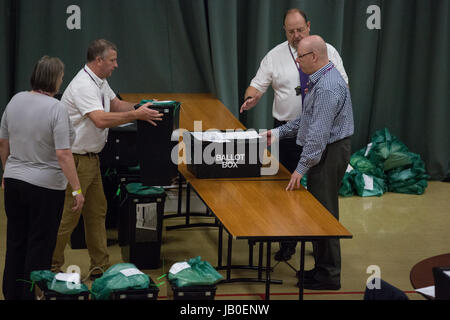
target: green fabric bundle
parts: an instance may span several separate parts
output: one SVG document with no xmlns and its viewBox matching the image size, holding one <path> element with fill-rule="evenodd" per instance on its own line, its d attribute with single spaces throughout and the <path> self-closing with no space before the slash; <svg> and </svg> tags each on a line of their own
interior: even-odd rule
<svg viewBox="0 0 450 320">
<path fill-rule="evenodd" d="M 409 152 L 408 148 L 397 138 L 391 134 L 387 128 L 375 132 L 371 139 L 371 142 L 364 148 L 356 152 L 351 156 L 349 168 L 345 174 L 339 192 L 340 196 L 350 196 L 356 194 L 364 197 L 369 196 L 380 196 L 387 191 L 399 193 L 419 194 L 423 194 L 428 184 L 427 180 L 430 176 L 426 174 L 425 165 L 419 155 Z"/>
<path fill-rule="evenodd" d="M 71 295 L 74 294 L 79 294 L 85 292 L 89 292 L 89 291 L 86 285 L 82 283 L 75 283 L 68 281 L 62 281 L 55 278 L 56 274 L 49 270 L 39 270 L 37 271 L 32 271 L 30 275 L 30 279 L 36 283 L 41 289 L 46 290 L 51 290 L 61 294 Z"/>
<path fill-rule="evenodd" d="M 191 259 L 187 262 L 183 262 L 174 264 L 170 269 L 168 279 L 172 283 L 177 287 L 193 286 L 198 285 L 212 285 L 223 279 L 223 276 L 214 269 L 209 262 L 205 261 L 201 261 L 201 257 L 200 256 Z"/>
<path fill-rule="evenodd" d="M 91 289 L 91 293 L 94 300 L 106 300 L 110 299 L 111 293 L 116 290 L 139 289 L 148 289 L 151 282 L 149 276 L 138 270 L 134 264 L 128 263 L 120 263 L 112 266 L 99 278 L 94 281 Z"/>
</svg>

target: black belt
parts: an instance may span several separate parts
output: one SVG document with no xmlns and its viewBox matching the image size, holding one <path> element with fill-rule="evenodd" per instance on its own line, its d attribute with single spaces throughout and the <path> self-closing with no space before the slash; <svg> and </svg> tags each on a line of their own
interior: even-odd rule
<svg viewBox="0 0 450 320">
<path fill-rule="evenodd" d="M 83 154 L 73 153 L 76 155 L 80 156 L 84 156 L 93 157 L 98 156 L 98 153 L 86 152 L 88 153 Z"/>
</svg>

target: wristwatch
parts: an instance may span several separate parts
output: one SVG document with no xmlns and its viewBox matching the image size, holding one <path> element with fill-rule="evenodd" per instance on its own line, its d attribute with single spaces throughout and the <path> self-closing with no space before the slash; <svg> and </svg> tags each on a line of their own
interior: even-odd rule
<svg viewBox="0 0 450 320">
<path fill-rule="evenodd" d="M 72 196 L 75 196 L 73 197 L 77 196 L 77 195 L 82 193 L 81 187 L 80 189 L 76 190 L 72 192 Z"/>
</svg>

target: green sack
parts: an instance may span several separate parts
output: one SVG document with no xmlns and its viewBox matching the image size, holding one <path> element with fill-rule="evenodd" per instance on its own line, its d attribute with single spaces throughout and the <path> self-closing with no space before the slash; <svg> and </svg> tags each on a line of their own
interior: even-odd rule
<svg viewBox="0 0 450 320">
<path fill-rule="evenodd" d="M 155 187 L 145 186 L 141 183 L 136 183 L 132 182 L 134 183 L 129 183 L 126 185 L 126 189 L 128 193 L 136 195 L 143 195 L 141 196 L 150 195 L 161 195 L 165 193 L 165 192 L 164 188 L 160 187 Z"/>
<path fill-rule="evenodd" d="M 412 194 L 416 194 L 418 195 L 423 194 L 425 190 L 428 185 L 427 181 L 430 177 L 426 172 L 424 163 L 421 159 L 420 155 L 412 153 L 407 153 L 412 161 L 412 166 L 406 166 L 394 169 L 388 172 L 387 176 L 388 184 L 388 190 L 391 192 Z"/>
<path fill-rule="evenodd" d="M 349 165 L 350 170 L 344 174 L 344 176 L 339 191 L 339 195 L 346 197 L 353 196 L 355 193 L 353 185 L 354 185 L 354 177 L 356 176 L 357 172 Z"/>
<path fill-rule="evenodd" d="M 69 281 L 62 281 L 55 278 L 56 274 L 48 270 L 41 270 L 37 271 L 32 271 L 30 275 L 30 279 L 35 282 L 36 282 L 39 287 L 44 290 L 51 290 L 61 294 L 71 295 L 72 294 L 78 294 L 89 291 L 86 285 L 82 283 L 77 284 Z"/>
<path fill-rule="evenodd" d="M 371 176 L 375 176 L 380 178 L 384 178 L 384 171 L 371 162 L 371 161 L 364 156 L 360 154 L 355 154 L 351 156 L 350 161 L 350 165 L 357 171 Z"/>
<path fill-rule="evenodd" d="M 106 300 L 110 299 L 111 293 L 116 290 L 139 289 L 144 289 L 149 288 L 150 282 L 149 276 L 138 270 L 134 264 L 128 263 L 120 263 L 112 266 L 99 278 L 98 278 L 92 283 L 91 293 L 94 300 Z"/>
<path fill-rule="evenodd" d="M 303 176 L 300 182 L 303 187 L 307 188 L 307 174 L 303 175 Z"/>
<path fill-rule="evenodd" d="M 173 107 L 175 111 L 180 106 L 180 102 L 176 101 L 157 101 L 150 99 L 148 100 L 141 100 L 139 104 L 139 106 L 141 106 L 146 103 L 149 102 L 156 106 Z"/>
<path fill-rule="evenodd" d="M 177 287 L 193 286 L 198 285 L 212 285 L 223 279 L 223 276 L 214 269 L 209 262 L 205 261 L 201 261 L 201 257 L 200 256 L 191 259 L 187 262 L 183 262 L 174 264 L 169 271 L 168 279 L 172 283 Z"/>
<path fill-rule="evenodd" d="M 354 177 L 354 184 L 356 192 L 359 196 L 363 197 L 376 196 L 380 196 L 387 191 L 387 187 L 383 179 L 374 176 L 370 176 L 363 173 L 357 172 Z"/>
<path fill-rule="evenodd" d="M 385 128 L 375 132 L 372 138 L 372 145 L 366 157 L 375 165 L 385 171 L 411 164 L 412 162 L 408 154 L 409 150 L 398 138 L 390 134 L 389 129 Z"/>
</svg>

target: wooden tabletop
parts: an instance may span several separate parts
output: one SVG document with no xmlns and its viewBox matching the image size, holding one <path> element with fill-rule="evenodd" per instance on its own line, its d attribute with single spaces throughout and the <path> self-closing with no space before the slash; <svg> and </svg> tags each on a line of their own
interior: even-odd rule
<svg viewBox="0 0 450 320">
<path fill-rule="evenodd" d="M 192 179 L 190 182 L 202 199 L 222 223 L 230 234 L 236 238 L 259 238 L 294 239 L 299 240 L 303 239 L 334 238 L 352 238 L 351 233 L 346 229 L 304 188 L 293 191 L 285 191 L 288 181 L 278 180 L 269 181 L 217 180 Z"/>
</svg>

